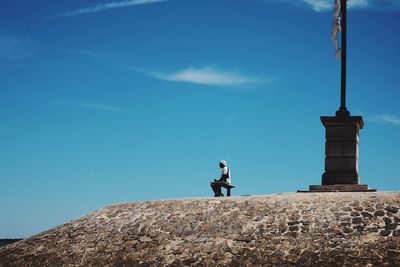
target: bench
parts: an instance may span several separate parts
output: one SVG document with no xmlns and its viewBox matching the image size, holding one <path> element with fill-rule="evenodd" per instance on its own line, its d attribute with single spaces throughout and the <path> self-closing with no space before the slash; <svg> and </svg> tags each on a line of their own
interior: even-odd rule
<svg viewBox="0 0 400 267">
<path fill-rule="evenodd" d="M 214 185 L 218 185 L 227 189 L 227 196 L 231 196 L 231 192 L 230 191 L 231 189 L 237 187 L 235 186 L 234 186 L 222 181 L 217 181 L 215 182 L 211 182 L 211 186 Z"/>
</svg>

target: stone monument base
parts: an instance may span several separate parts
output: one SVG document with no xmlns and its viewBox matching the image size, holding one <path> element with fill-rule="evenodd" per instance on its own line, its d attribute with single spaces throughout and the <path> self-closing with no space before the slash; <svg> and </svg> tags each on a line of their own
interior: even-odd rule
<svg viewBox="0 0 400 267">
<path fill-rule="evenodd" d="M 374 189 L 369 189 L 367 184 L 334 184 L 332 185 L 310 185 L 309 187 L 309 191 L 298 190 L 297 192 L 307 193 L 308 192 L 312 193 L 313 192 L 317 193 L 318 192 L 375 192 L 378 190 Z"/>
</svg>

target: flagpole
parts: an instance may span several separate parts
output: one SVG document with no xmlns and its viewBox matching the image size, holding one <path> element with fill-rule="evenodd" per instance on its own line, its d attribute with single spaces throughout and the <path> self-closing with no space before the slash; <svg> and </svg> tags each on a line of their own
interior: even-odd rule
<svg viewBox="0 0 400 267">
<path fill-rule="evenodd" d="M 336 113 L 337 116 L 349 116 L 350 114 L 346 107 L 346 67 L 347 53 L 346 55 L 347 49 L 347 0 L 341 0 L 341 102 L 339 110 Z"/>
</svg>

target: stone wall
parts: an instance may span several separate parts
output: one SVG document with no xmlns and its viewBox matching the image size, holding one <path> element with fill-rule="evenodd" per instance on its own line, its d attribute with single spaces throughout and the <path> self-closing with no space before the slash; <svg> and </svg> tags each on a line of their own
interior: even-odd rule
<svg viewBox="0 0 400 267">
<path fill-rule="evenodd" d="M 352 265 L 356 266 L 377 265 L 400 266 L 400 193 L 296 193 L 260 196 L 221 198 L 205 198 L 129 203 L 109 206 L 76 220 L 0 249 L 0 266 L 209 266 L 243 266 L 296 265 L 309 266 L 324 265 L 335 266 Z"/>
<path fill-rule="evenodd" d="M 23 239 L 0 239 L 0 247 L 1 247 L 17 242 Z"/>
</svg>

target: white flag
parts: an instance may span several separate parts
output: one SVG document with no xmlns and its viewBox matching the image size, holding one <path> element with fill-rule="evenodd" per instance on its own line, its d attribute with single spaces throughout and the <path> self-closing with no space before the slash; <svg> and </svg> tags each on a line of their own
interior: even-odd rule
<svg viewBox="0 0 400 267">
<path fill-rule="evenodd" d="M 341 59 L 341 49 L 339 45 L 338 36 L 338 34 L 341 30 L 341 1 L 339 0 L 335 0 L 334 8 L 333 13 L 333 20 L 332 27 L 331 38 L 335 46 L 336 50 L 336 57 L 339 59 Z"/>
</svg>

